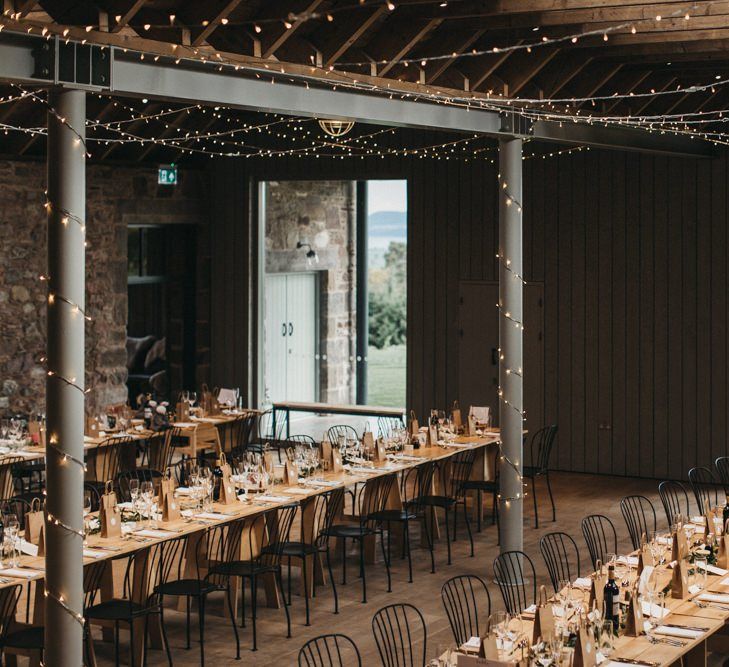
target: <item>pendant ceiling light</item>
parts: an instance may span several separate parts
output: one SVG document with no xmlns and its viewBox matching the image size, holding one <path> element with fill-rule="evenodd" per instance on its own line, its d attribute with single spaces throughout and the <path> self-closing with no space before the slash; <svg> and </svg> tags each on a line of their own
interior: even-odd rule
<svg viewBox="0 0 729 667">
<path fill-rule="evenodd" d="M 332 137 L 340 137 L 346 135 L 354 126 L 354 121 L 347 121 L 327 119 L 318 120 L 320 126 L 326 134 Z"/>
</svg>

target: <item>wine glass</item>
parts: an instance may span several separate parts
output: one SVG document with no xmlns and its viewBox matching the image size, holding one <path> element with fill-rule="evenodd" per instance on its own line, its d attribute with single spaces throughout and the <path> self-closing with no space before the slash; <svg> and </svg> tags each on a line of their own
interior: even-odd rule
<svg viewBox="0 0 729 667">
<path fill-rule="evenodd" d="M 193 407 L 197 401 L 197 394 L 194 390 L 189 392 L 189 397 L 188 401 L 191 409 Z"/>
<path fill-rule="evenodd" d="M 150 481 L 143 481 L 141 484 L 141 495 L 147 515 L 147 527 L 152 528 L 152 508 L 154 496 L 154 484 Z"/>
<path fill-rule="evenodd" d="M 698 558 L 694 560 L 694 584 L 702 590 L 706 589 L 707 577 L 707 570 L 708 562 L 706 558 Z"/>
<path fill-rule="evenodd" d="M 133 510 L 137 510 L 139 503 L 140 485 L 138 479 L 132 477 L 128 483 L 129 492 Z"/>
<path fill-rule="evenodd" d="M 646 635 L 651 642 L 655 644 L 654 631 L 662 622 L 665 603 L 665 593 L 662 591 L 648 592 L 649 612 L 649 619 L 645 626 Z"/>
<path fill-rule="evenodd" d="M 4 537 L 10 557 L 10 567 L 18 567 L 18 556 L 17 552 L 19 528 L 20 527 L 17 515 L 12 513 L 9 513 L 4 516 L 3 522 L 4 528 Z"/>
<path fill-rule="evenodd" d="M 616 635 L 615 627 L 612 620 L 603 620 L 597 627 L 597 636 L 596 638 L 598 649 L 607 659 L 614 650 Z"/>
<path fill-rule="evenodd" d="M 487 626 L 489 630 L 489 634 L 493 634 L 496 639 L 496 644 L 500 657 L 507 658 L 510 651 L 506 649 L 506 636 L 508 632 L 508 625 L 510 617 L 508 613 L 504 611 L 496 611 L 490 615 L 487 622 Z"/>
<path fill-rule="evenodd" d="M 87 489 L 84 493 L 83 502 L 83 525 L 84 533 L 83 546 L 88 546 L 89 522 L 89 516 L 92 510 L 92 493 Z"/>
</svg>

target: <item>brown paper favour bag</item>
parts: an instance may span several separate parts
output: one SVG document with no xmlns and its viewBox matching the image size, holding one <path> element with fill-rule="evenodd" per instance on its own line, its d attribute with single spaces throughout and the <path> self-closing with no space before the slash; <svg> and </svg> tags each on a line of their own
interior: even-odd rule
<svg viewBox="0 0 729 667">
<path fill-rule="evenodd" d="M 32 544 L 37 544 L 41 533 L 44 529 L 44 519 L 43 502 L 37 497 L 32 500 L 29 510 L 25 513 L 25 540 Z"/>
<path fill-rule="evenodd" d="M 596 572 L 591 577 L 591 587 L 589 601 L 589 605 L 592 609 L 593 606 L 599 610 L 603 610 L 604 596 L 604 588 L 607 581 L 607 575 L 604 571 L 602 563 L 599 559 L 596 564 L 597 566 Z"/>
<path fill-rule="evenodd" d="M 541 637 L 541 641 L 548 641 L 554 636 L 555 630 L 554 618 L 552 606 L 548 601 L 548 597 L 546 588 L 543 584 L 539 589 L 537 599 L 537 603 L 533 628 L 532 644 L 536 644 Z"/>
<path fill-rule="evenodd" d="M 675 599 L 685 599 L 689 597 L 688 568 L 687 562 L 683 559 L 674 563 L 673 572 L 671 583 L 671 597 Z"/>
<path fill-rule="evenodd" d="M 377 462 L 383 462 L 387 460 L 386 449 L 384 441 L 382 438 L 378 438 L 376 442 L 376 448 L 374 454 L 374 460 Z"/>
<path fill-rule="evenodd" d="M 331 471 L 335 473 L 341 472 L 343 468 L 341 451 L 337 448 L 332 448 Z"/>
<path fill-rule="evenodd" d="M 628 605 L 626 612 L 626 616 L 625 635 L 631 637 L 639 637 L 643 632 L 643 617 L 641 605 L 638 594 L 637 585 L 633 590 L 626 593 Z"/>
<path fill-rule="evenodd" d="M 221 454 L 221 458 L 218 464 L 221 472 L 218 501 L 220 504 L 227 505 L 233 504 L 238 502 L 238 498 L 234 483 L 232 479 L 232 472 L 230 466 L 226 461 L 224 454 Z"/>
<path fill-rule="evenodd" d="M 575 644 L 573 660 L 573 667 L 596 667 L 596 647 L 592 638 L 584 623 L 580 623 L 580 627 L 577 634 L 577 639 Z"/>
<path fill-rule="evenodd" d="M 419 424 L 414 411 L 411 409 L 410 414 L 409 426 L 408 429 L 411 436 L 417 436 L 419 431 Z"/>
<path fill-rule="evenodd" d="M 290 486 L 297 485 L 299 476 L 298 467 L 296 463 L 291 460 L 287 460 L 285 464 L 284 477 L 284 483 Z"/>
<path fill-rule="evenodd" d="M 117 502 L 117 496 L 113 489 L 113 482 L 110 480 L 106 482 L 105 491 L 101 498 L 99 518 L 101 531 L 99 535 L 103 538 L 115 538 L 121 536 L 121 512 Z"/>
<path fill-rule="evenodd" d="M 457 400 L 453 402 L 453 407 L 451 413 L 451 419 L 454 429 L 456 433 L 460 432 L 463 425 L 461 411 Z"/>
</svg>

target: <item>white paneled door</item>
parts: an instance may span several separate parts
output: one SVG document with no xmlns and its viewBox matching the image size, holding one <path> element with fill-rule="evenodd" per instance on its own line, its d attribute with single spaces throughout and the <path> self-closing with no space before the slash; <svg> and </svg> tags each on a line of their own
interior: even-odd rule
<svg viewBox="0 0 729 667">
<path fill-rule="evenodd" d="M 317 288 L 317 276 L 313 273 L 296 273 L 292 274 L 267 274 L 265 278 L 264 331 L 265 369 L 265 397 L 267 402 L 286 401 L 298 401 L 309 402 L 317 400 L 318 309 Z"/>
</svg>

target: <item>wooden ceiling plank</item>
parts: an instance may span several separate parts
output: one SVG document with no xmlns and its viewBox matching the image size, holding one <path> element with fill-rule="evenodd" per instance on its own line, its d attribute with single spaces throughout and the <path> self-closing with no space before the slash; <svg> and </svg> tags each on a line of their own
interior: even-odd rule
<svg viewBox="0 0 729 667">
<path fill-rule="evenodd" d="M 328 56 L 325 51 L 324 67 L 327 67 L 334 64 L 341 56 L 359 40 L 362 36 L 378 19 L 389 11 L 387 5 L 383 4 L 376 9 L 350 33 L 348 37 L 342 41 Z"/>
<path fill-rule="evenodd" d="M 442 19 L 431 19 L 414 33 L 398 51 L 392 56 L 384 58 L 374 58 L 377 60 L 382 60 L 387 59 L 388 61 L 377 74 L 384 77 L 393 67 L 399 63 L 400 59 L 404 58 L 425 36 L 442 23 Z"/>
<path fill-rule="evenodd" d="M 466 41 L 461 44 L 458 48 L 453 51 L 452 57 L 439 61 L 434 71 L 426 76 L 426 83 L 431 84 L 441 76 L 449 67 L 455 63 L 462 54 L 468 49 L 486 32 L 484 28 L 471 34 Z"/>
<path fill-rule="evenodd" d="M 636 74 L 632 83 L 628 84 L 627 88 L 621 88 L 620 92 L 624 94 L 629 94 L 635 91 L 637 87 L 647 79 L 652 73 L 650 70 Z M 625 101 L 625 98 L 620 98 L 608 103 L 602 113 L 602 115 L 606 115 L 623 102 Z"/>
<path fill-rule="evenodd" d="M 116 14 L 121 18 L 115 22 L 111 30 L 112 33 L 119 33 L 123 28 L 129 24 L 129 23 L 144 6 L 147 0 L 133 0 L 128 6 L 126 10 Z"/>
<path fill-rule="evenodd" d="M 521 68 L 516 78 L 506 78 L 508 85 L 509 94 L 513 97 L 527 85 L 553 58 L 557 56 L 560 51 L 558 48 L 543 48 L 537 54 L 533 53 L 529 54 L 533 60 L 528 67 Z"/>
<path fill-rule="evenodd" d="M 16 3 L 16 15 L 19 15 L 20 18 L 24 18 L 26 16 L 37 6 L 38 0 L 24 0 Z"/>
<path fill-rule="evenodd" d="M 656 98 L 656 96 L 650 97 L 633 111 L 632 110 L 631 115 L 640 115 L 645 109 L 649 107 Z M 670 86 L 676 82 L 676 78 L 672 77 L 663 85 L 658 88 L 655 88 L 656 92 L 662 92 L 666 91 Z"/>
<path fill-rule="evenodd" d="M 585 67 L 594 60 L 591 56 L 586 58 L 581 58 L 573 62 L 567 67 L 563 68 L 557 77 L 551 82 L 549 87 L 545 91 L 545 97 L 549 98 L 553 97 L 578 75 L 580 74 Z"/>
<path fill-rule="evenodd" d="M 493 75 L 500 66 L 502 66 L 515 51 L 505 51 L 493 55 L 493 60 L 471 83 L 471 90 L 474 91 L 478 89 L 489 77 Z M 522 43 L 523 39 L 516 43 L 518 44 Z"/>
<path fill-rule="evenodd" d="M 300 26 L 308 20 L 307 15 L 313 13 L 321 5 L 324 0 L 313 0 L 301 14 L 303 14 L 290 23 L 291 28 L 285 28 L 273 42 L 263 50 L 262 58 L 269 58 L 274 55 L 277 50 L 293 35 Z"/>
<path fill-rule="evenodd" d="M 207 41 L 208 38 L 237 7 L 243 0 L 228 0 L 225 5 L 222 6 L 218 12 L 195 38 L 192 42 L 192 46 L 198 46 Z"/>
</svg>

